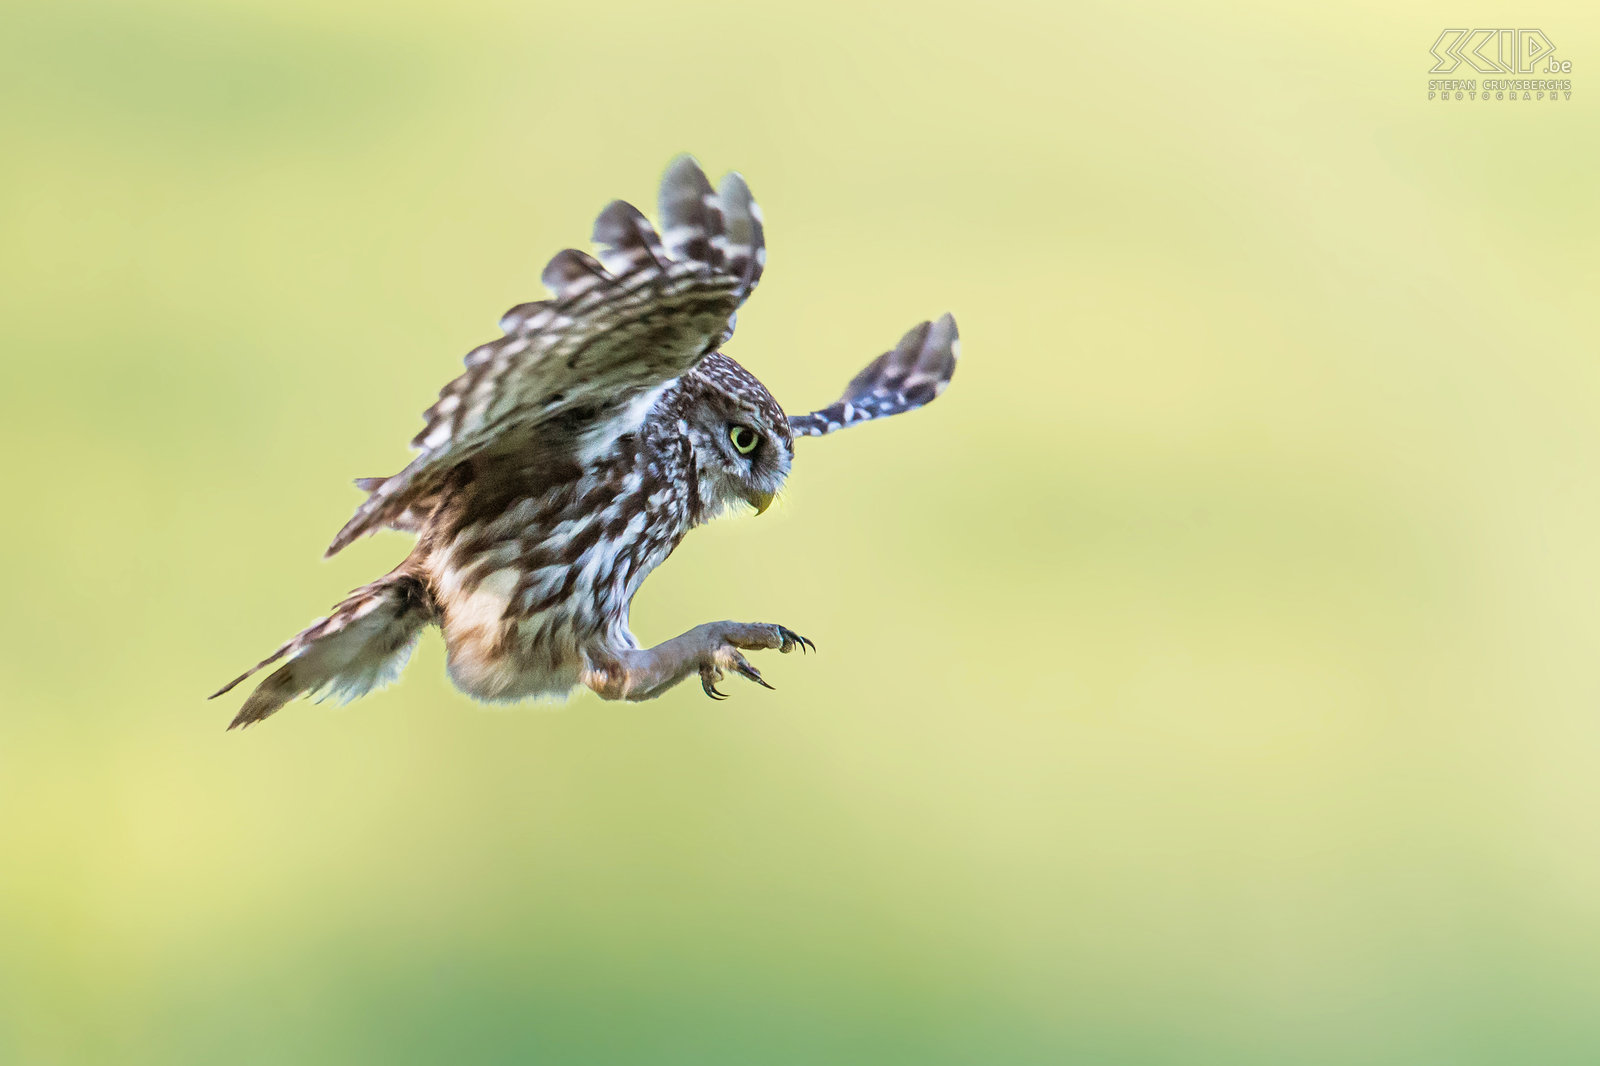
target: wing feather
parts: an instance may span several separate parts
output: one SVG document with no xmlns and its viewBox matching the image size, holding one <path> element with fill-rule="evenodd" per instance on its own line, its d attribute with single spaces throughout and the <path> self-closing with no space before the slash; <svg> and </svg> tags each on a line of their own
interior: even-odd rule
<svg viewBox="0 0 1600 1066">
<path fill-rule="evenodd" d="M 953 376 L 959 352 L 959 336 L 954 318 L 947 313 L 935 322 L 922 322 L 907 332 L 896 346 L 867 365 L 848 385 L 839 400 L 821 410 L 788 418 L 791 431 L 796 435 L 820 436 L 855 424 L 912 410 L 931 402 L 944 390 Z"/>
<path fill-rule="evenodd" d="M 432 493 L 456 466 L 485 453 L 513 452 L 537 439 L 546 448 L 553 437 L 538 430 L 558 418 L 589 430 L 622 417 L 639 395 L 679 377 L 728 338 L 734 313 L 758 281 L 764 261 L 764 236 L 759 212 L 742 178 L 730 173 L 716 193 L 692 157 L 675 159 L 663 177 L 660 200 L 666 240 L 632 204 L 614 200 L 597 218 L 593 236 L 600 258 L 570 248 L 555 255 L 541 274 L 554 298 L 517 305 L 501 318 L 502 337 L 475 348 L 464 358 L 465 372 L 446 385 L 424 415 L 425 425 L 411 443 L 421 452 L 398 475 L 371 481 L 371 493 L 327 549 L 330 556 L 357 538 L 403 518 L 414 502 Z"/>
</svg>

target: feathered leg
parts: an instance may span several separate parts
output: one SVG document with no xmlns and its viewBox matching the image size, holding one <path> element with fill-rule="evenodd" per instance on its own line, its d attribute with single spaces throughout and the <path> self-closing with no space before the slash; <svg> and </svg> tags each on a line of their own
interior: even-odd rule
<svg viewBox="0 0 1600 1066">
<path fill-rule="evenodd" d="M 655 698 L 694 673 L 699 673 L 705 693 L 714 699 L 726 698 L 714 685 L 729 671 L 769 688 L 773 688 L 743 656 L 741 650 L 777 650 L 786 653 L 796 648 L 815 650 L 815 644 L 781 625 L 723 621 L 704 624 L 650 649 L 612 649 L 604 656 L 593 656 L 581 681 L 603 698 L 636 701 Z"/>
<path fill-rule="evenodd" d="M 405 665 L 423 626 L 436 619 L 435 603 L 425 584 L 415 575 L 398 570 L 352 592 L 325 619 L 321 619 L 283 645 L 275 653 L 216 692 L 211 699 L 224 694 L 257 671 L 286 656 L 290 659 L 260 683 L 227 728 L 248 726 L 267 717 L 301 694 L 322 693 L 338 696 L 342 701 L 352 700 L 393 679 Z"/>
</svg>

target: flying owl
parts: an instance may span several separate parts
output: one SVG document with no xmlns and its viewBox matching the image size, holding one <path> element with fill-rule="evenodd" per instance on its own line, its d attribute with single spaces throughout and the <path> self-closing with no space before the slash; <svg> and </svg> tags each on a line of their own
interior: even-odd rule
<svg viewBox="0 0 1600 1066">
<path fill-rule="evenodd" d="M 732 336 L 736 311 L 756 286 L 766 262 L 762 216 L 741 176 L 730 172 L 715 190 L 692 157 L 671 163 L 659 187 L 659 233 L 633 205 L 615 200 L 597 218 L 593 233 L 599 259 L 571 248 L 554 256 L 541 275 L 554 298 L 515 306 L 499 321 L 503 336 L 468 353 L 465 372 L 444 387 L 412 444 L 419 452 L 399 474 L 356 482 L 368 495 L 326 551 L 331 556 L 359 537 L 387 527 L 417 534 L 416 547 L 394 571 L 349 593 L 333 610 L 213 696 L 222 695 L 262 668 L 285 659 L 247 698 L 229 728 L 257 723 L 304 693 L 355 699 L 398 674 L 426 625 L 439 625 L 448 647 L 448 672 L 457 688 L 486 702 L 565 696 L 581 684 L 606 699 L 650 700 L 694 674 L 709 697 L 724 698 L 717 685 L 728 671 L 770 688 L 743 651 L 812 649 L 813 643 L 780 624 L 712 621 L 644 649 L 629 629 L 630 602 L 642 583 L 691 529 L 733 508 L 767 509 L 789 474 L 795 440 L 920 407 L 934 399 L 951 380 L 959 347 L 953 318 L 918 324 L 850 381 L 839 401 L 806 415 L 788 416 L 759 380 L 718 349 Z"/>
</svg>

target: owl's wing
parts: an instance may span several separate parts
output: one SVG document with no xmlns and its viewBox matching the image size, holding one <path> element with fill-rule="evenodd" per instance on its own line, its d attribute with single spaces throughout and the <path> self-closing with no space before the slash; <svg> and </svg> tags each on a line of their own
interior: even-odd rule
<svg viewBox="0 0 1600 1066">
<path fill-rule="evenodd" d="M 808 414 L 790 416 L 788 422 L 793 435 L 821 436 L 855 424 L 915 409 L 933 401 L 951 381 L 959 353 L 959 338 L 954 318 L 949 313 L 934 322 L 922 322 L 906 333 L 897 346 L 871 362 L 849 383 L 840 399 L 832 405 Z"/>
<path fill-rule="evenodd" d="M 365 481 L 371 493 L 327 549 L 330 556 L 359 537 L 392 522 L 404 523 L 413 505 L 431 495 L 458 464 L 486 452 L 512 452 L 533 442 L 604 438 L 609 424 L 624 422 L 632 404 L 649 391 L 680 376 L 731 336 L 735 312 L 758 282 L 766 259 L 761 214 L 741 176 L 730 172 L 715 190 L 691 156 L 681 156 L 667 167 L 657 201 L 663 230 L 659 234 L 633 205 L 616 200 L 599 215 L 592 233 L 600 258 L 570 248 L 555 255 L 541 274 L 554 299 L 518 305 L 501 318 L 503 337 L 476 348 L 465 357 L 466 371 L 441 389 L 438 401 L 424 413 L 426 426 L 411 443 L 421 451 L 399 475 Z M 557 422 L 562 433 L 541 432 Z"/>
</svg>

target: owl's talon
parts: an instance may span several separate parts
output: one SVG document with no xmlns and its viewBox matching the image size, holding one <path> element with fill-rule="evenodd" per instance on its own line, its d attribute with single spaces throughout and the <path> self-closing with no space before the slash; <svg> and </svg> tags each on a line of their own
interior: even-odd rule
<svg viewBox="0 0 1600 1066">
<path fill-rule="evenodd" d="M 729 697 L 716 688 L 715 683 L 721 676 L 721 672 L 714 667 L 701 667 L 700 673 L 703 689 L 706 695 L 714 700 L 722 700 Z"/>
<path fill-rule="evenodd" d="M 780 639 L 779 650 L 785 654 L 796 647 L 800 647 L 803 652 L 816 650 L 813 642 L 786 627 L 779 625 L 775 627 L 778 631 Z"/>
<path fill-rule="evenodd" d="M 704 624 L 650 650 L 629 649 L 620 653 L 616 667 L 608 669 L 609 663 L 593 669 L 585 683 L 604 698 L 637 700 L 654 698 L 666 689 L 698 672 L 705 696 L 716 701 L 730 697 L 717 686 L 730 672 L 772 691 L 776 689 L 742 652 L 755 650 L 802 651 L 815 650 L 815 644 L 786 627 L 771 623 L 745 623 L 725 621 Z"/>
<path fill-rule="evenodd" d="M 745 660 L 743 656 L 736 653 L 732 666 L 733 670 L 746 678 L 771 690 L 775 690 L 775 687 L 766 682 L 758 670 Z"/>
</svg>

